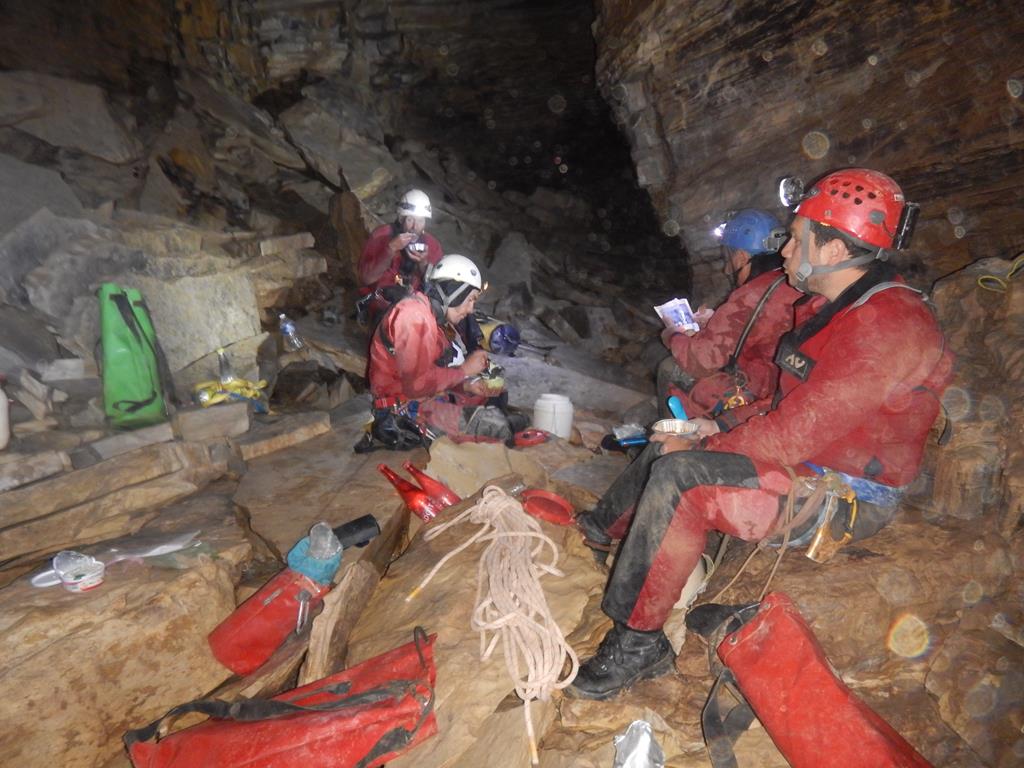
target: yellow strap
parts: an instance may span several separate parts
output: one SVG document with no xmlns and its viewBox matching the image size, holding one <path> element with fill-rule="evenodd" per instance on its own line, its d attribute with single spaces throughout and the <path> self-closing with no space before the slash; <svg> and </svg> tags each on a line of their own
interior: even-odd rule
<svg viewBox="0 0 1024 768">
<path fill-rule="evenodd" d="M 1002 293 L 1008 292 L 1009 282 L 1024 266 L 1024 252 L 1017 255 L 1005 277 L 989 274 L 979 276 L 976 281 L 978 286 L 986 290 Z"/>
</svg>

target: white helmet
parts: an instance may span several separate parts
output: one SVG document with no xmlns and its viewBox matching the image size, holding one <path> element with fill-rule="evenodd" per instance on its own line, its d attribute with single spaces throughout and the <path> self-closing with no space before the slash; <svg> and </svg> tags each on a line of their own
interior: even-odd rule
<svg viewBox="0 0 1024 768">
<path fill-rule="evenodd" d="M 409 217 L 430 219 L 432 216 L 431 204 L 428 196 L 422 191 L 418 189 L 412 189 L 405 193 L 398 202 L 396 210 L 398 217 Z"/>
<path fill-rule="evenodd" d="M 482 289 L 482 277 L 480 271 L 472 260 L 464 256 L 456 254 L 450 254 L 443 257 L 428 273 L 428 279 L 433 281 L 452 280 L 466 284 L 476 289 Z"/>
<path fill-rule="evenodd" d="M 467 296 L 472 289 L 483 290 L 484 285 L 480 271 L 473 261 L 464 256 L 456 254 L 450 254 L 443 257 L 426 275 L 429 282 L 429 291 L 433 291 L 441 301 L 443 310 L 447 311 L 449 307 L 460 305 L 465 299 L 460 297 Z M 445 281 L 452 281 L 460 284 L 449 293 L 445 293 L 440 283 Z"/>
</svg>

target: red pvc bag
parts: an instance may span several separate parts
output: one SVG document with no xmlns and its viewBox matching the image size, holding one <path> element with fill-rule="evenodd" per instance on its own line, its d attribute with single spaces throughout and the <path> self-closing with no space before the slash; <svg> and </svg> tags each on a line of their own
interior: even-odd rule
<svg viewBox="0 0 1024 768">
<path fill-rule="evenodd" d="M 763 599 L 755 616 L 736 631 L 726 636 L 718 646 L 717 652 L 726 669 L 719 681 L 733 682 L 782 754 L 794 768 L 849 768 L 853 766 L 870 766 L 874 768 L 931 768 L 930 764 L 893 728 L 850 690 L 834 672 L 814 634 L 790 598 L 782 593 L 770 593 Z M 715 697 L 714 690 L 705 711 L 705 733 L 714 766 L 736 765 L 735 758 L 722 760 L 709 733 L 708 711 Z"/>
<path fill-rule="evenodd" d="M 285 568 L 242 604 L 209 634 L 208 641 L 215 658 L 234 673 L 244 676 L 256 670 L 265 663 L 290 634 L 301 631 L 311 617 L 312 612 L 320 606 L 323 596 L 332 589 L 330 584 L 322 584 L 293 569 Z"/>
<path fill-rule="evenodd" d="M 339 673 L 266 700 L 254 699 L 230 703 L 217 700 L 199 700 L 176 707 L 146 727 L 125 733 L 124 740 L 134 768 L 354 768 L 358 766 L 377 766 L 401 755 L 438 731 L 434 713 L 435 668 L 432 648 L 436 637 L 417 627 L 413 641 Z M 193 711 L 210 715 L 212 719 L 156 741 L 156 736 L 164 721 Z"/>
</svg>

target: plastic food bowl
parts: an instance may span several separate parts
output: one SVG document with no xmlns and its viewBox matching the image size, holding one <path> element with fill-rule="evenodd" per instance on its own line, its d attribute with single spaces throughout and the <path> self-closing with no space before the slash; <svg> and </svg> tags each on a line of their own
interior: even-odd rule
<svg viewBox="0 0 1024 768">
<path fill-rule="evenodd" d="M 539 489 L 528 489 L 522 492 L 521 497 L 524 509 L 527 513 L 537 518 L 555 524 L 565 526 L 574 524 L 575 517 L 573 507 L 567 499 L 555 493 Z"/>
<path fill-rule="evenodd" d="M 697 431 L 698 425 L 691 421 L 679 419 L 663 419 L 656 422 L 652 425 L 652 430 L 657 433 L 673 434 L 680 435 L 690 434 Z"/>
<path fill-rule="evenodd" d="M 551 437 L 550 433 L 541 429 L 533 428 L 528 428 L 514 434 L 514 442 L 517 447 L 528 447 L 542 444 L 548 441 Z"/>
</svg>

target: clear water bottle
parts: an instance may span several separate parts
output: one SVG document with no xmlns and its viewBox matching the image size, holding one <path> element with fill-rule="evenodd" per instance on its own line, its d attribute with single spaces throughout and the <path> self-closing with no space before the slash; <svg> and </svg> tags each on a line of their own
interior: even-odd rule
<svg viewBox="0 0 1024 768">
<path fill-rule="evenodd" d="M 305 345 L 298 333 L 294 322 L 283 313 L 279 314 L 279 325 L 285 348 L 289 351 L 297 351 L 303 348 Z"/>
<path fill-rule="evenodd" d="M 335 556 L 341 551 L 342 545 L 329 524 L 322 521 L 312 526 L 309 536 L 309 546 L 308 553 L 311 557 L 322 560 L 326 560 Z"/>
<path fill-rule="evenodd" d="M 219 369 L 219 380 L 222 385 L 228 384 L 236 379 L 230 360 L 224 348 L 217 348 L 217 353 Z"/>
</svg>

